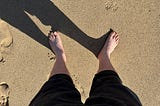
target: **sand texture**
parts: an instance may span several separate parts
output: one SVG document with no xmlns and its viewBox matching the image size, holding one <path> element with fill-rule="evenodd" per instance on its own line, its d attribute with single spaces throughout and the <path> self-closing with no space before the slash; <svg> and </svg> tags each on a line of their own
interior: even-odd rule
<svg viewBox="0 0 160 106">
<path fill-rule="evenodd" d="M 9 94 L 10 92 L 8 84 L 5 82 L 1 82 L 0 85 L 0 106 L 9 106 Z"/>
<path fill-rule="evenodd" d="M 88 96 L 93 77 L 98 68 L 98 61 L 96 57 L 98 54 L 107 36 L 107 33 L 111 28 L 118 32 L 120 37 L 120 42 L 111 57 L 111 61 L 123 81 L 123 83 L 133 90 L 139 97 L 144 106 L 160 106 L 160 88 L 159 90 L 160 82 L 160 28 L 160 0 L 0 0 L 0 75 L 0 82 L 5 82 L 10 86 L 9 105 L 12 106 L 27 106 L 47 79 L 50 72 L 55 61 L 55 57 L 49 46 L 47 36 L 49 30 L 59 30 L 64 46 L 67 57 L 67 66 L 76 85 L 82 95 L 83 102 Z"/>
</svg>

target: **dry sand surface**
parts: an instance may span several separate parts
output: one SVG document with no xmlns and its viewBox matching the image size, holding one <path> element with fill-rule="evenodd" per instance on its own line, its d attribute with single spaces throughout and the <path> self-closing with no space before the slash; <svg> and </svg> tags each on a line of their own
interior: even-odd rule
<svg viewBox="0 0 160 106">
<path fill-rule="evenodd" d="M 119 33 L 120 38 L 120 42 L 111 57 L 111 60 L 115 68 L 123 81 L 123 83 L 133 90 L 139 97 L 144 106 L 160 106 L 160 88 L 159 90 L 160 82 L 160 28 L 160 0 L 51 0 L 53 1 L 45 0 L 25 0 L 21 1 L 13 0 L 1 0 L 0 3 L 0 47 L 0 82 L 7 82 L 10 89 L 9 102 L 10 106 L 27 106 L 47 79 L 49 73 L 55 61 L 54 59 L 54 55 L 49 48 L 46 35 L 51 28 L 60 30 L 62 39 L 67 57 L 67 65 L 70 72 L 75 83 L 82 95 L 83 102 L 88 96 L 93 76 L 98 68 L 98 62 L 94 54 L 97 54 L 105 38 L 99 39 L 111 28 L 112 28 Z"/>
</svg>

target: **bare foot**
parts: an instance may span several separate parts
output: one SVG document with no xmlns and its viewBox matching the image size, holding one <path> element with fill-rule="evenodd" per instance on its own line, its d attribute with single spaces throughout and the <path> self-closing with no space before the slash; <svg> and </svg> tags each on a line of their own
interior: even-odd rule
<svg viewBox="0 0 160 106">
<path fill-rule="evenodd" d="M 51 47 L 51 49 L 52 49 L 56 56 L 56 58 L 59 57 L 63 57 L 63 58 L 66 62 L 66 56 L 65 55 L 63 46 L 62 41 L 58 32 L 50 32 L 48 36 L 49 36 L 49 43 Z"/>
<path fill-rule="evenodd" d="M 117 46 L 119 41 L 119 37 L 117 33 L 113 31 L 108 37 L 104 45 L 104 46 L 98 56 L 98 59 L 100 59 L 104 57 L 104 56 L 108 56 L 110 59 L 110 55 L 114 50 L 116 46 Z"/>
</svg>

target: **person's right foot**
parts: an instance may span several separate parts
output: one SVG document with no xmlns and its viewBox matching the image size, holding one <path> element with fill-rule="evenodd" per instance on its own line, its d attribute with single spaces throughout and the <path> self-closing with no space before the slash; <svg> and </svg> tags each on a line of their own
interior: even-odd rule
<svg viewBox="0 0 160 106">
<path fill-rule="evenodd" d="M 50 32 L 49 35 L 49 43 L 51 47 L 51 48 L 56 55 L 63 54 L 64 52 L 64 50 L 62 42 L 60 37 L 58 33 L 59 32 Z"/>
<path fill-rule="evenodd" d="M 119 41 L 119 37 L 117 33 L 113 31 L 108 37 L 103 47 L 98 56 L 98 59 L 100 59 L 106 56 L 108 56 L 110 59 L 110 55 L 114 50 L 116 46 L 117 46 Z"/>
<path fill-rule="evenodd" d="M 63 45 L 62 42 L 61 37 L 60 37 L 58 32 L 50 32 L 48 36 L 49 36 L 49 43 L 53 52 L 55 53 L 57 59 L 58 58 L 61 57 L 59 58 L 63 60 L 66 61 L 66 57 L 64 51 Z"/>
</svg>

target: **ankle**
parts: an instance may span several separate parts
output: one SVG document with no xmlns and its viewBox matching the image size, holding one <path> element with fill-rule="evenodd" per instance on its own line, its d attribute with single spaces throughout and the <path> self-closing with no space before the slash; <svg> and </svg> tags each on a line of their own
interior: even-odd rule
<svg viewBox="0 0 160 106">
<path fill-rule="evenodd" d="M 110 53 L 109 52 L 105 52 L 103 53 L 98 56 L 98 60 L 100 61 L 106 59 L 110 59 Z"/>
<path fill-rule="evenodd" d="M 104 55 L 103 57 L 99 58 L 99 67 L 98 72 L 105 70 L 115 70 L 112 65 L 110 59 L 110 55 Z"/>
<path fill-rule="evenodd" d="M 67 62 L 66 61 L 66 57 L 65 53 L 60 53 L 62 54 L 57 54 L 56 56 L 56 60 L 61 61 Z"/>
</svg>

